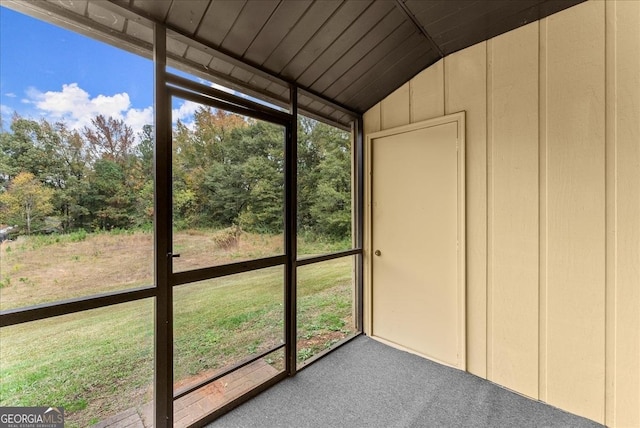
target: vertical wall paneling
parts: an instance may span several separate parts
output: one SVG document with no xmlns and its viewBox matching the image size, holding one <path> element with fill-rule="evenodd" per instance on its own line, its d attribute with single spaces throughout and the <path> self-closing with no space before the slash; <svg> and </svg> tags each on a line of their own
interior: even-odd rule
<svg viewBox="0 0 640 428">
<path fill-rule="evenodd" d="M 607 42 L 607 305 L 607 424 L 620 427 L 640 426 L 640 214 L 640 15 L 640 2 L 631 1 L 607 2 L 606 8 Z"/>
<path fill-rule="evenodd" d="M 489 160 L 489 216 L 488 291 L 489 314 L 488 373 L 491 380 L 528 396 L 537 398 L 538 392 L 538 22 L 528 25 L 515 32 L 506 33 L 488 42 L 489 76 L 490 87 L 488 93 L 490 107 L 487 112 L 490 132 L 487 142 Z"/>
<path fill-rule="evenodd" d="M 539 227 L 539 255 L 538 259 L 539 267 L 538 275 L 539 281 L 539 294 L 538 298 L 539 308 L 539 322 L 538 335 L 539 339 L 538 398 L 543 401 L 547 402 L 547 281 L 547 231 L 548 205 L 547 200 L 548 190 L 546 173 L 547 169 L 547 142 L 548 138 L 547 131 L 547 51 L 547 20 L 542 19 L 539 23 L 539 82 L 538 86 L 539 92 L 539 132 L 539 205 L 538 209 Z"/>
<path fill-rule="evenodd" d="M 605 113 L 606 127 L 606 178 L 606 214 L 606 306 L 605 320 L 606 324 L 605 339 L 605 422 L 612 427 L 615 423 L 617 398 L 615 378 L 616 372 L 615 368 L 616 352 L 615 346 L 616 338 L 616 272 L 615 261 L 617 257 L 616 246 L 616 215 L 617 211 L 616 196 L 616 150 L 617 146 L 616 135 L 616 64 L 616 43 L 617 21 L 616 16 L 617 4 L 613 2 L 607 2 L 605 7 L 606 27 L 606 60 L 606 109 Z"/>
<path fill-rule="evenodd" d="M 410 122 L 414 123 L 425 120 L 444 116 L 444 60 L 441 60 L 425 70 L 410 81 Z"/>
<path fill-rule="evenodd" d="M 486 332 L 487 304 L 486 300 L 487 200 L 487 171 L 486 134 L 487 130 L 486 109 L 486 43 L 481 43 L 446 57 L 444 61 L 445 83 L 445 114 L 466 111 L 466 143 L 467 245 L 467 370 L 475 375 L 486 378 Z"/>
<path fill-rule="evenodd" d="M 375 132 L 442 114 L 466 111 L 467 297 L 467 370 L 531 397 L 613 427 L 640 427 L 640 119 L 640 0 L 590 0 L 544 19 L 453 54 L 421 73 L 364 115 L 365 132 Z"/>
<path fill-rule="evenodd" d="M 567 13 L 559 13 L 547 18 L 546 75 L 547 91 L 547 162 L 545 171 L 547 183 L 547 250 L 546 254 L 547 276 L 546 314 L 547 342 L 547 400 L 550 404 L 599 422 L 604 422 L 605 247 L 605 191 L 604 186 L 605 142 L 604 111 L 604 2 L 586 2 Z"/>
<path fill-rule="evenodd" d="M 617 239 L 616 334 L 617 359 L 616 394 L 618 401 L 618 426 L 640 426 L 640 210 L 640 3 L 631 1 L 619 1 L 616 16 L 618 30 L 616 34 L 617 50 L 616 73 L 617 95 L 616 135 L 617 141 L 616 195 L 617 213 Z"/>
<path fill-rule="evenodd" d="M 410 122 L 410 109 L 409 84 L 408 82 L 391 94 L 380 103 L 381 107 L 381 129 L 388 129 L 409 124 Z"/>
<path fill-rule="evenodd" d="M 493 380 L 493 330 L 492 326 L 494 322 L 493 315 L 492 282 L 492 276 L 493 260 L 492 256 L 493 250 L 492 217 L 493 219 L 493 186 L 494 184 L 492 171 L 493 169 L 493 150 L 492 146 L 493 140 L 493 125 L 492 114 L 493 108 L 492 104 L 493 78 L 492 66 L 493 52 L 493 40 L 486 41 L 486 65 L 487 69 L 486 84 L 486 196 L 487 200 L 486 207 L 486 312 L 486 379 Z"/>
<path fill-rule="evenodd" d="M 363 131 L 365 135 L 370 133 L 377 132 L 381 130 L 381 104 L 379 103 L 373 107 L 363 114 Z"/>
<path fill-rule="evenodd" d="M 614 425 L 616 418 L 616 398 L 614 377 L 616 373 L 615 366 L 616 353 L 615 348 L 615 329 L 616 305 L 615 301 L 616 281 L 615 261 L 617 257 L 616 250 L 616 214 L 617 210 L 615 193 L 616 151 L 616 70 L 616 45 L 615 41 L 616 31 L 616 21 L 615 14 L 617 7 L 616 2 L 607 2 L 605 8 L 606 27 L 605 40 L 605 56 L 606 109 L 605 113 L 606 139 L 605 162 L 606 236 L 606 279 L 605 336 L 605 422 L 610 426 Z"/>
<path fill-rule="evenodd" d="M 492 259 L 491 255 L 493 251 L 492 228 L 491 220 L 493 216 L 493 177 L 492 173 L 493 163 L 493 152 L 492 148 L 493 136 L 492 104 L 493 100 L 492 94 L 493 86 L 492 66 L 493 48 L 493 39 L 486 41 L 486 91 L 485 95 L 486 115 L 486 234 L 486 283 L 486 330 L 485 341 L 486 363 L 486 379 L 493 380 L 493 349 L 492 345 L 493 341 L 492 332 L 493 319 L 492 280 Z"/>
</svg>

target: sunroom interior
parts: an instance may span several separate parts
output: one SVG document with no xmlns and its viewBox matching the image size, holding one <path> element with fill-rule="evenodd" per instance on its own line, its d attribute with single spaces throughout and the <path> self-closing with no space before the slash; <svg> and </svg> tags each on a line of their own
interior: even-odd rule
<svg viewBox="0 0 640 428">
<path fill-rule="evenodd" d="M 2 348 L 28 326 L 46 325 L 76 314 L 88 314 L 84 324 L 70 321 L 65 329 L 82 329 L 119 307 L 143 312 L 148 329 L 153 356 L 148 386 L 135 404 L 106 396 L 98 403 L 110 417 L 137 407 L 142 426 L 203 426 L 291 376 L 364 334 L 380 343 L 473 375 L 521 395 L 609 427 L 640 427 L 640 3 L 632 0 L 441 0 L 107 0 L 3 0 L 3 6 L 153 60 L 153 74 L 138 78 L 154 82 L 152 285 L 1 309 Z M 209 248 L 186 245 L 176 228 L 176 129 L 173 109 L 183 99 L 210 111 L 237 116 L 277 136 L 277 158 L 280 168 L 278 244 L 266 254 L 247 251 L 238 259 L 215 262 L 205 257 Z M 301 116 L 341 134 L 348 154 L 348 247 L 301 250 Z M 235 339 L 260 322 L 271 328 L 239 358 L 228 358 L 218 367 L 180 368 L 181 335 L 184 328 L 209 336 L 188 315 L 201 290 L 216 288 L 223 293 L 253 294 L 236 278 L 246 278 L 273 291 L 249 309 L 264 317 L 249 323 L 231 316 L 223 321 L 236 324 Z M 301 359 L 301 350 L 310 348 L 314 332 L 301 332 L 304 285 L 336 280 L 324 272 L 339 269 L 347 304 L 326 347 Z M 321 319 L 331 323 L 338 307 L 327 304 Z M 11 391 L 2 397 L 3 406 L 28 404 L 12 402 Z M 206 362 L 215 347 L 194 358 Z M 192 404 L 208 396 L 208 406 Z M 272 314 L 259 305 L 278 307 Z"/>
</svg>

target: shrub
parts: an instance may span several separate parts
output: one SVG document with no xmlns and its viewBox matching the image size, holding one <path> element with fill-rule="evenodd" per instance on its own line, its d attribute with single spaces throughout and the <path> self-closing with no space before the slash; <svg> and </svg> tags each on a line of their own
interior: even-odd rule
<svg viewBox="0 0 640 428">
<path fill-rule="evenodd" d="M 223 229 L 217 232 L 212 238 L 215 244 L 220 248 L 226 250 L 233 248 L 237 248 L 239 244 L 240 238 L 242 231 L 240 227 L 236 225 Z"/>
</svg>

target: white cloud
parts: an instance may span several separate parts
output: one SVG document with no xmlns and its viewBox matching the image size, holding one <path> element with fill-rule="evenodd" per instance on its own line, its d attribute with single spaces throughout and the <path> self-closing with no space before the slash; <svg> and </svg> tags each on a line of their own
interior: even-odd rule
<svg viewBox="0 0 640 428">
<path fill-rule="evenodd" d="M 136 133 L 136 135 L 141 132 L 144 125 L 153 125 L 154 121 L 153 113 L 153 109 L 151 106 L 144 109 L 131 109 L 127 111 L 124 120 L 128 125 L 132 127 Z"/>
<path fill-rule="evenodd" d="M 40 92 L 33 87 L 27 91 L 29 98 L 38 110 L 51 118 L 62 119 L 68 122 L 71 127 L 80 128 L 90 124 L 91 119 L 100 114 L 113 117 L 122 120 L 122 112 L 130 108 L 130 102 L 128 94 L 122 93 L 111 96 L 99 95 L 92 99 L 88 92 L 79 87 L 77 83 L 64 84 L 61 92 L 54 91 Z"/>
<path fill-rule="evenodd" d="M 132 107 L 129 95 L 125 92 L 110 95 L 100 94 L 93 97 L 76 83 L 63 84 L 61 91 L 50 91 L 42 92 L 34 87 L 26 90 L 26 98 L 22 99 L 22 103 L 30 105 L 34 109 L 37 116 L 52 122 L 63 121 L 72 129 L 80 130 L 87 126 L 91 126 L 91 120 L 98 115 L 102 115 L 123 121 L 133 129 L 136 136 L 142 131 L 144 125 L 153 124 L 154 119 L 152 106 L 140 109 Z M 201 105 L 187 100 L 172 110 L 172 120 L 174 124 L 179 120 L 189 128 L 194 126 L 194 114 Z M 8 107 L 2 106 L 2 116 L 9 115 Z M 227 88 L 218 87 L 223 90 Z"/>
<path fill-rule="evenodd" d="M 195 102 L 187 100 L 183 103 L 177 108 L 172 109 L 172 119 L 174 123 L 178 120 L 184 121 L 190 119 L 196 111 L 201 105 Z"/>
<path fill-rule="evenodd" d="M 5 96 L 11 98 L 15 98 L 17 97 L 15 93 L 9 92 L 10 93 L 5 93 Z"/>
<path fill-rule="evenodd" d="M 175 124 L 179 120 L 189 129 L 193 130 L 195 126 L 194 113 L 202 105 L 192 101 L 186 100 L 177 108 L 172 109 L 172 122 Z"/>
<path fill-rule="evenodd" d="M 27 93 L 27 99 L 22 101 L 34 106 L 42 118 L 52 121 L 64 121 L 70 128 L 79 130 L 91 124 L 91 120 L 99 114 L 119 120 L 124 120 L 138 135 L 144 125 L 153 123 L 153 112 L 152 107 L 141 109 L 132 108 L 129 96 L 126 92 L 110 95 L 100 94 L 92 98 L 88 92 L 83 89 L 76 83 L 64 84 L 61 91 L 52 91 L 42 92 L 34 88 L 28 88 Z"/>
</svg>

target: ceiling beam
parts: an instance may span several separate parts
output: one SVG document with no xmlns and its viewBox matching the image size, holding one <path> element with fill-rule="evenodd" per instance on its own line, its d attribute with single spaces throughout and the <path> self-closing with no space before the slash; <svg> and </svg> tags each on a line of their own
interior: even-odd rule
<svg viewBox="0 0 640 428">
<path fill-rule="evenodd" d="M 414 25 L 418 31 L 425 37 L 432 47 L 434 51 L 438 52 L 440 58 L 444 58 L 444 53 L 439 46 L 433 39 L 430 35 L 415 16 L 405 4 L 404 0 L 395 0 L 395 4 L 401 11 Z"/>
</svg>

